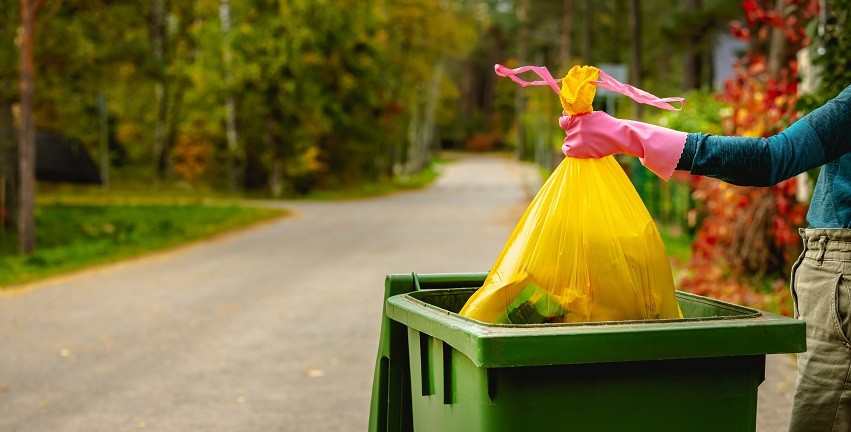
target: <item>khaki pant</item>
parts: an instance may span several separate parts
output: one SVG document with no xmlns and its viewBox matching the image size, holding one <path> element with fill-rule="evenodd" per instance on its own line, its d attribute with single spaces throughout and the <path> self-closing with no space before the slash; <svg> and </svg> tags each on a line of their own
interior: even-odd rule
<svg viewBox="0 0 851 432">
<path fill-rule="evenodd" d="M 851 319 L 851 229 L 800 229 L 805 249 L 791 271 L 791 289 L 795 304 L 795 317 L 806 321 L 807 351 L 798 355 L 798 379 L 789 432 L 842 432 L 851 431 Z"/>
</svg>

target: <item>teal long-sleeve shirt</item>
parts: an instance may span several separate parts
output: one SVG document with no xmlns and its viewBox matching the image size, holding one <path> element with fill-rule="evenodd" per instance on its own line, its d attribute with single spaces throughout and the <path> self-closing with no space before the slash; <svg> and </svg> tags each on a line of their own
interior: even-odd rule
<svg viewBox="0 0 851 432">
<path fill-rule="evenodd" d="M 676 169 L 688 171 L 692 174 L 713 177 L 733 184 L 745 186 L 770 186 L 823 164 L 806 218 L 811 228 L 851 228 L 851 148 L 851 85 L 836 97 L 794 123 L 783 132 L 768 138 L 757 138 L 718 136 L 700 133 L 688 133 L 684 150 Z"/>
</svg>

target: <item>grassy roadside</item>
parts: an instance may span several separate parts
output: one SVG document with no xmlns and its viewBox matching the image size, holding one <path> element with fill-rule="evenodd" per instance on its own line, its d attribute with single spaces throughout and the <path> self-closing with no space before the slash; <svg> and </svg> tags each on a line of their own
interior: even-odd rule
<svg viewBox="0 0 851 432">
<path fill-rule="evenodd" d="M 0 288 L 32 281 L 92 266 L 116 261 L 210 237 L 214 235 L 286 215 L 284 210 L 240 206 L 233 204 L 215 205 L 175 203 L 147 204 L 107 203 L 78 203 L 51 202 L 39 204 L 36 215 L 37 251 L 25 257 L 16 253 L 16 239 L 13 235 L 0 233 Z"/>
<path fill-rule="evenodd" d="M 363 184 L 355 187 L 332 190 L 317 190 L 300 199 L 310 200 L 331 201 L 356 199 L 380 196 L 401 191 L 420 189 L 432 183 L 439 175 L 443 166 L 452 160 L 446 159 L 436 159 L 429 167 L 418 173 L 405 177 L 401 177 L 396 179 Z"/>
<path fill-rule="evenodd" d="M 17 255 L 17 241 L 14 234 L 0 231 L 0 289 L 97 265 L 109 263 L 188 243 L 264 221 L 286 216 L 287 212 L 279 209 L 250 207 L 240 203 L 239 197 L 202 189 L 163 184 L 153 187 L 133 182 L 115 185 L 107 191 L 95 186 L 44 185 L 38 194 L 36 215 L 37 251 L 29 256 Z M 302 200 L 341 200 L 371 197 L 424 187 L 435 181 L 447 159 L 438 159 L 430 167 L 418 174 L 395 180 L 365 184 L 352 188 L 330 191 L 314 191 Z"/>
<path fill-rule="evenodd" d="M 157 184 L 135 180 L 125 179 L 114 183 L 110 189 L 105 190 L 99 186 L 59 185 L 39 185 L 38 204 L 65 203 L 86 203 L 134 204 L 147 203 L 197 204 L 213 202 L 237 202 L 242 199 L 263 200 L 271 200 L 268 192 L 235 193 L 213 189 L 204 185 L 193 185 L 183 182 L 164 182 Z M 407 176 L 400 176 L 396 178 L 331 189 L 315 189 L 305 195 L 284 195 L 280 200 L 309 201 L 331 201 L 357 199 L 380 196 L 402 191 L 419 189 L 428 186 L 439 176 L 443 166 L 454 161 L 456 157 L 450 154 L 434 157 L 430 165 L 420 172 Z"/>
</svg>

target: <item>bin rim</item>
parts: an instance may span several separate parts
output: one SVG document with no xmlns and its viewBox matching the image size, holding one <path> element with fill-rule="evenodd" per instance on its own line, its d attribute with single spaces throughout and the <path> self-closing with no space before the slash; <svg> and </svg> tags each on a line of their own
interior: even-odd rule
<svg viewBox="0 0 851 432">
<path fill-rule="evenodd" d="M 447 288 L 445 283 L 440 289 L 421 290 L 392 296 L 387 299 L 385 306 L 387 317 L 417 331 L 442 340 L 469 358 L 479 367 L 505 367 L 592 363 L 735 356 L 799 352 L 806 350 L 805 325 L 803 321 L 724 302 L 688 293 L 678 292 L 678 298 L 706 303 L 740 312 L 741 316 L 709 319 L 687 319 L 569 324 L 518 325 L 490 324 L 467 318 L 425 302 L 417 298 L 449 291 L 470 290 L 469 284 L 466 288 Z"/>
<path fill-rule="evenodd" d="M 764 312 L 752 319 L 763 323 L 758 326 L 744 326 L 741 320 L 709 320 L 669 323 L 665 325 L 698 327 L 692 331 L 670 331 L 663 333 L 644 332 L 640 341 L 606 333 L 607 329 L 636 327 L 635 323 L 613 325 L 555 326 L 560 332 L 584 331 L 584 337 L 574 338 L 577 343 L 565 344 L 563 335 L 529 338 L 527 333 L 536 331 L 537 327 L 500 328 L 465 319 L 440 308 L 431 309 L 415 303 L 412 297 L 403 294 L 427 290 L 444 289 L 479 288 L 488 273 L 447 273 L 425 274 L 406 273 L 386 275 L 380 338 L 375 368 L 369 418 L 369 432 L 397 432 L 413 430 L 408 349 L 408 332 L 417 331 L 439 339 L 472 360 L 476 366 L 484 368 L 605 362 L 677 359 L 692 357 L 757 356 L 769 353 L 801 352 L 806 349 L 805 322 Z M 673 349 L 666 343 L 677 338 L 696 341 L 686 349 Z M 605 355 L 585 356 L 579 355 L 602 346 L 606 348 Z M 729 344 L 731 334 L 735 340 Z"/>
<path fill-rule="evenodd" d="M 476 291 L 472 288 L 445 288 L 426 291 L 419 291 L 402 295 L 410 295 L 412 301 L 430 309 L 451 314 L 461 319 L 489 327 L 516 328 L 543 328 L 566 327 L 578 327 L 620 325 L 692 322 L 749 319 L 761 317 L 764 312 L 756 309 L 682 291 L 675 292 L 677 298 L 722 308 L 738 314 L 702 317 L 680 318 L 646 319 L 611 321 L 526 324 L 490 323 L 463 316 L 457 313 L 439 307 L 418 298 L 424 296 L 438 295 L 443 292 L 447 292 L 467 290 Z"/>
</svg>

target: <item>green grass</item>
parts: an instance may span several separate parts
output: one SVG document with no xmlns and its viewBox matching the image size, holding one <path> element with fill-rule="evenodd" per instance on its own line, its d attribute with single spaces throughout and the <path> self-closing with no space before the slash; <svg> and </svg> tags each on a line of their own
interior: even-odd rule
<svg viewBox="0 0 851 432">
<path fill-rule="evenodd" d="M 108 190 L 95 186 L 39 184 L 36 214 L 37 251 L 29 256 L 17 255 L 17 239 L 13 233 L 0 231 L 0 289 L 96 265 L 109 263 L 176 246 L 263 221 L 286 215 L 284 210 L 248 207 L 239 204 L 239 195 L 214 191 L 208 187 L 176 182 L 154 184 L 139 180 L 124 180 L 113 183 Z M 420 173 L 391 181 L 376 182 L 339 190 L 315 191 L 301 199 L 314 200 L 346 200 L 384 195 L 403 190 L 419 189 L 432 183 L 438 176 L 443 165 L 452 159 L 436 159 L 429 168 Z"/>
<path fill-rule="evenodd" d="M 177 182 L 154 184 L 149 182 L 126 180 L 112 184 L 109 190 L 94 186 L 40 184 L 36 212 L 36 251 L 28 256 L 17 255 L 17 239 L 13 233 L 0 231 L 0 289 L 101 264 L 109 263 L 176 246 L 256 223 L 285 215 L 283 210 L 248 207 L 239 204 L 239 196 Z M 429 168 L 418 174 L 396 180 L 365 184 L 347 189 L 313 192 L 302 199 L 315 200 L 344 200 L 384 195 L 403 190 L 417 189 L 429 185 L 437 178 L 446 159 L 437 159 Z"/>
<path fill-rule="evenodd" d="M 692 248 L 692 238 L 687 234 L 683 233 L 681 229 L 670 228 L 659 225 L 659 229 L 663 242 L 665 245 L 668 256 L 675 260 L 681 264 L 684 264 L 688 262 L 691 256 Z"/>
<path fill-rule="evenodd" d="M 240 194 L 217 190 L 204 183 L 192 184 L 182 181 L 171 180 L 158 182 L 141 178 L 130 178 L 123 177 L 112 180 L 110 187 L 106 189 L 98 185 L 59 184 L 39 182 L 37 198 L 39 203 L 60 201 L 67 202 L 120 202 L 133 201 L 139 204 L 143 200 L 148 202 L 187 203 L 197 203 L 207 200 L 214 199 L 221 200 L 242 198 Z"/>
<path fill-rule="evenodd" d="M 282 210 L 239 206 L 234 204 L 211 205 L 160 199 L 161 203 L 145 203 L 129 198 L 124 200 L 114 199 L 91 203 L 69 203 L 67 199 L 48 202 L 39 202 L 36 213 L 36 252 L 27 256 L 18 255 L 16 238 L 13 234 L 0 232 L 0 287 L 23 283 L 99 264 L 104 264 L 201 239 L 258 222 L 283 216 L 287 213 Z"/>
<path fill-rule="evenodd" d="M 333 201 L 365 198 L 385 195 L 399 191 L 412 190 L 419 189 L 429 185 L 440 175 L 441 167 L 446 162 L 442 160 L 437 160 L 430 166 L 419 173 L 407 177 L 384 181 L 361 184 L 355 187 L 330 190 L 316 190 L 311 192 L 306 196 L 300 199 L 312 200 Z"/>
</svg>

